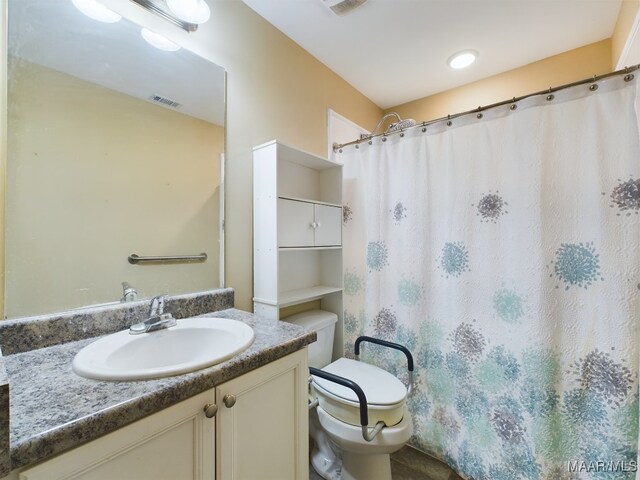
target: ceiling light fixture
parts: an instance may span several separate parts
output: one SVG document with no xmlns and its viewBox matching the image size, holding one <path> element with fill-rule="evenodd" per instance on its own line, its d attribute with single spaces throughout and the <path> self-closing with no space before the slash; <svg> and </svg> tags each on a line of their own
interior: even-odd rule
<svg viewBox="0 0 640 480">
<path fill-rule="evenodd" d="M 204 0 L 167 0 L 167 5 L 172 13 L 185 22 L 196 24 L 202 24 L 209 20 L 210 16 L 210 8 Z"/>
<path fill-rule="evenodd" d="M 199 24 L 207 21 L 210 17 L 210 10 L 205 0 L 130 0 L 133 2 L 164 19 L 190 33 L 197 31 Z"/>
<path fill-rule="evenodd" d="M 156 48 L 166 51 L 178 51 L 181 47 L 175 43 L 171 41 L 162 35 L 156 33 L 146 28 L 141 28 L 141 35 L 148 43 Z"/>
<path fill-rule="evenodd" d="M 87 16 L 95 20 L 106 23 L 114 23 L 121 20 L 122 16 L 111 10 L 95 0 L 72 0 L 72 2 L 78 10 Z"/>
<path fill-rule="evenodd" d="M 476 51 L 470 50 L 464 50 L 453 55 L 449 58 L 447 62 L 450 67 L 456 69 L 462 69 L 467 67 L 474 63 L 478 55 Z"/>
</svg>

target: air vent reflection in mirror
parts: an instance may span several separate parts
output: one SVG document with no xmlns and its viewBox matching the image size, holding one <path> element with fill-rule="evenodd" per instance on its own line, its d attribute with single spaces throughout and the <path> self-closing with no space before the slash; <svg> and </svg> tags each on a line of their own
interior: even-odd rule
<svg viewBox="0 0 640 480">
<path fill-rule="evenodd" d="M 153 95 L 149 97 L 149 99 L 155 102 L 174 108 L 178 108 L 182 106 L 179 102 L 175 101 L 163 96 L 159 95 Z"/>
</svg>

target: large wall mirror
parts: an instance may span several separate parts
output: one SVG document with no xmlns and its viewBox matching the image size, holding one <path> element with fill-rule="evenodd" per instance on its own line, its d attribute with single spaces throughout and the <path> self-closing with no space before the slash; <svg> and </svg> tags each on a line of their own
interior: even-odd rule
<svg viewBox="0 0 640 480">
<path fill-rule="evenodd" d="M 130 283 L 140 299 L 166 293 L 175 294 L 221 287 L 222 161 L 224 144 L 225 70 L 185 49 L 166 52 L 144 41 L 140 27 L 124 18 L 116 23 L 101 23 L 82 14 L 70 0 L 10 0 L 8 15 L 8 151 L 6 213 L 6 281 L 5 316 L 11 318 L 121 301 L 124 281 Z M 130 264 L 128 256 L 181 256 L 207 253 L 206 261 Z"/>
</svg>

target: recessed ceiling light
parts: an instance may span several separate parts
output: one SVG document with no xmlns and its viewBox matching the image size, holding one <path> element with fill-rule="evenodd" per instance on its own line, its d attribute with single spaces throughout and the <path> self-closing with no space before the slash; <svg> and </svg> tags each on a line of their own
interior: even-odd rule
<svg viewBox="0 0 640 480">
<path fill-rule="evenodd" d="M 181 47 L 176 44 L 165 37 L 152 31 L 142 27 L 141 32 L 142 37 L 150 44 L 156 48 L 167 51 L 178 51 Z"/>
<path fill-rule="evenodd" d="M 120 21 L 122 16 L 104 6 L 96 0 L 72 0 L 72 2 L 77 9 L 87 16 L 95 20 L 106 23 L 114 23 Z"/>
<path fill-rule="evenodd" d="M 447 63 L 451 68 L 458 69 L 466 68 L 467 67 L 474 63 L 477 57 L 477 52 L 470 50 L 467 50 L 456 53 L 449 58 Z"/>
<path fill-rule="evenodd" d="M 205 23 L 210 17 L 210 8 L 204 0 L 167 0 L 167 5 L 172 12 L 180 19 L 186 22 L 197 24 Z"/>
</svg>

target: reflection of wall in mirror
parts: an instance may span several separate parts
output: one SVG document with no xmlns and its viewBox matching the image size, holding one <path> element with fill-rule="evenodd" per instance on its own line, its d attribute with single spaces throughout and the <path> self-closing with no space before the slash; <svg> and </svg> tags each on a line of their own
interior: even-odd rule
<svg viewBox="0 0 640 480">
<path fill-rule="evenodd" d="M 143 298 L 162 293 L 185 293 L 218 287 L 220 154 L 224 144 L 223 128 L 46 68 L 13 58 L 9 86 L 9 121 L 7 182 L 6 287 L 5 316 L 11 317 L 55 311 L 86 305 L 120 300 L 122 293 L 120 281 L 129 281 Z M 127 255 L 179 255 L 206 252 L 209 258 L 205 263 L 135 266 L 127 262 Z"/>
</svg>

